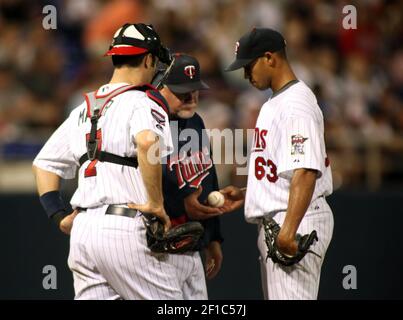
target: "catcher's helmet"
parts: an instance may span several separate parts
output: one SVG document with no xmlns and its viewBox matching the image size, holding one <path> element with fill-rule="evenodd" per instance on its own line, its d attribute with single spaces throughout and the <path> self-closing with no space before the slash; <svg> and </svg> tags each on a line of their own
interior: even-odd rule
<svg viewBox="0 0 403 320">
<path fill-rule="evenodd" d="M 172 59 L 168 49 L 162 45 L 160 38 L 153 26 L 141 23 L 133 24 L 127 23 L 117 30 L 114 36 L 111 46 L 105 55 L 109 56 L 116 55 L 137 55 L 149 52 L 157 56 L 161 62 L 169 65 Z"/>
</svg>

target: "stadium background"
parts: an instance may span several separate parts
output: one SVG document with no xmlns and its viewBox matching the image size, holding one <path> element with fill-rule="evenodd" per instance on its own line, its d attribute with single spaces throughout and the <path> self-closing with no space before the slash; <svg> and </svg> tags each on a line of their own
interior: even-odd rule
<svg viewBox="0 0 403 320">
<path fill-rule="evenodd" d="M 2 0 L 0 4 L 0 198 L 2 217 L 0 233 L 2 251 L 0 269 L 0 298 L 7 299 L 69 299 L 73 298 L 72 279 L 67 267 L 68 239 L 48 222 L 36 196 L 31 168 L 32 159 L 52 132 L 81 100 L 83 92 L 90 91 L 108 81 L 113 68 L 108 58 L 103 57 L 115 30 L 126 21 L 152 23 L 170 48 L 196 56 L 201 63 L 204 79 L 212 89 L 202 95 L 199 111 L 209 128 L 252 128 L 260 107 L 271 92 L 259 92 L 242 79 L 242 72 L 224 73 L 223 69 L 233 59 L 235 41 L 253 26 L 265 26 L 280 30 L 287 39 L 289 57 L 298 77 L 307 83 L 315 92 L 326 121 L 326 140 L 333 171 L 335 192 L 329 199 L 335 214 L 335 232 L 323 270 L 319 297 L 323 299 L 402 298 L 403 243 L 401 239 L 403 187 L 403 29 L 402 1 L 346 1 L 288 0 L 284 1 L 254 0 L 215 0 L 207 1 L 185 0 L 74 0 L 46 1 Z M 223 231 L 225 236 L 223 269 L 217 278 L 209 283 L 210 297 L 218 299 L 260 299 L 261 295 L 254 226 L 245 223 L 241 211 L 223 218 Z M 231 183 L 241 186 L 245 185 L 245 177 L 237 176 L 232 165 L 218 165 L 221 186 Z M 42 268 L 46 265 L 56 265 L 58 272 L 58 290 L 44 290 L 42 286 Z M 343 7 L 350 4 L 357 8 L 358 19 L 356 31 L 342 29 Z M 345 290 L 342 285 L 345 265 L 354 265 L 358 270 L 357 290 Z M 57 8 L 57 30 L 43 29 L 43 7 L 50 4 Z M 74 189 L 74 180 L 62 185 L 67 200 Z"/>
</svg>

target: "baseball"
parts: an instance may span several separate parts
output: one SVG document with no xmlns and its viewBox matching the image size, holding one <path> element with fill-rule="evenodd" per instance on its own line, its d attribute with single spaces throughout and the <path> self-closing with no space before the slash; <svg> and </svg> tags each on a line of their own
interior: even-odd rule
<svg viewBox="0 0 403 320">
<path fill-rule="evenodd" d="M 208 196 L 208 204 L 213 207 L 222 207 L 224 204 L 225 199 L 223 194 L 218 191 L 212 191 Z"/>
</svg>

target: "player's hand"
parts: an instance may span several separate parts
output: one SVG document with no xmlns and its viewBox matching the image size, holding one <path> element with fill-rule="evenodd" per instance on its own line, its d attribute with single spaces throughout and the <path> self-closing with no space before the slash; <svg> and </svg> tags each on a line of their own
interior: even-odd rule
<svg viewBox="0 0 403 320">
<path fill-rule="evenodd" d="M 236 187 L 231 185 L 224 188 L 219 191 L 224 195 L 225 201 L 223 206 L 224 212 L 224 213 L 233 211 L 237 209 L 241 208 L 244 203 L 245 197 L 244 191 L 239 188 Z"/>
<path fill-rule="evenodd" d="M 60 222 L 59 227 L 62 232 L 68 235 L 70 235 L 74 220 L 76 216 L 79 212 L 78 210 L 74 210 L 72 213 L 64 217 Z"/>
<path fill-rule="evenodd" d="M 217 241 L 211 241 L 205 251 L 205 262 L 206 278 L 210 280 L 211 279 L 212 279 L 217 275 L 221 268 L 223 257 L 222 251 L 221 248 L 221 244 Z"/>
<path fill-rule="evenodd" d="M 296 254 L 298 250 L 298 244 L 296 240 L 295 239 L 295 235 L 296 234 L 292 235 L 287 234 L 281 230 L 280 231 L 276 240 L 277 247 L 280 252 L 286 255 L 292 256 L 296 255 Z"/>
<path fill-rule="evenodd" d="M 218 208 L 213 208 L 209 206 L 204 205 L 199 202 L 198 198 L 202 192 L 202 187 L 200 186 L 196 191 L 189 195 L 184 199 L 184 204 L 186 212 L 189 217 L 194 220 L 202 220 L 214 217 L 222 214 L 224 209 Z"/>
<path fill-rule="evenodd" d="M 137 210 L 144 213 L 148 213 L 155 216 L 159 218 L 164 225 L 164 229 L 166 233 L 170 229 L 171 225 L 170 219 L 168 215 L 167 215 L 163 206 L 154 205 L 148 202 L 145 204 L 139 204 L 129 203 L 128 206 L 129 208 Z"/>
</svg>

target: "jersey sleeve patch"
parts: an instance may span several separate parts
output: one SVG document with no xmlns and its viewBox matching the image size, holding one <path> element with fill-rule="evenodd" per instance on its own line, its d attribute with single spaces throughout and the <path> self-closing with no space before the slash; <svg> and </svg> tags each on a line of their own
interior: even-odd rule
<svg viewBox="0 0 403 320">
<path fill-rule="evenodd" d="M 158 90 L 147 90 L 146 93 L 149 98 L 160 106 L 169 117 L 169 109 L 167 101 L 165 99 Z"/>
<path fill-rule="evenodd" d="M 164 129 L 161 127 L 165 127 L 166 121 L 165 116 L 156 110 L 155 109 L 151 109 L 151 114 L 154 119 L 157 123 L 156 127 L 157 126 L 160 130 Z"/>
<path fill-rule="evenodd" d="M 307 139 L 308 141 L 308 137 L 303 137 L 302 135 L 298 134 L 296 135 L 292 135 L 291 138 L 291 155 L 304 155 L 304 144 Z"/>
</svg>

